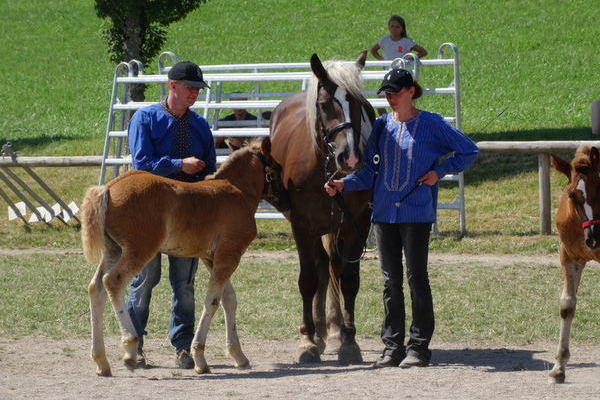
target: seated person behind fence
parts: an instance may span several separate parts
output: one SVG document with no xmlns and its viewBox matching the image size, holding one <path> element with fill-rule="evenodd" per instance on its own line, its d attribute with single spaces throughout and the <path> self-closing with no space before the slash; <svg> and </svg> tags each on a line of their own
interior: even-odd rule
<svg viewBox="0 0 600 400">
<path fill-rule="evenodd" d="M 234 151 L 244 146 L 248 141 L 251 137 L 215 137 L 215 148 L 228 148 Z M 245 109 L 234 109 L 233 113 L 223 118 L 219 119 L 219 121 L 229 122 L 234 121 L 256 121 L 257 117 L 249 112 Z M 242 101 L 247 100 L 247 98 L 241 97 L 230 98 L 233 101 Z"/>
</svg>

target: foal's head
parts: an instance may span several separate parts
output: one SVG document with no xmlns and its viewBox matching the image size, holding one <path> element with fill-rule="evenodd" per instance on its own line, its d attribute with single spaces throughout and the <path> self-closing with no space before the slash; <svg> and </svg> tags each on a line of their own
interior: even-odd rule
<svg viewBox="0 0 600 400">
<path fill-rule="evenodd" d="M 309 127 L 316 135 L 316 142 L 325 142 L 329 159 L 334 158 L 336 165 L 336 169 L 346 172 L 353 172 L 358 168 L 362 157 L 361 143 L 365 143 L 365 137 L 370 133 L 372 108 L 362 95 L 361 88 L 360 71 L 365 66 L 366 51 L 362 51 L 354 64 L 345 63 L 340 61 L 327 61 L 323 64 L 315 53 L 311 58 L 311 68 L 316 78 L 309 85 L 307 95 L 307 111 Z"/>
<path fill-rule="evenodd" d="M 591 249 L 597 249 L 600 245 L 600 153 L 596 147 L 582 146 L 577 150 L 573 159 L 570 164 L 551 154 L 551 162 L 555 169 L 566 175 L 568 179 L 568 183 L 564 191 L 568 199 L 562 201 L 570 201 L 572 206 L 573 213 L 571 217 L 578 218 L 578 222 L 584 231 L 585 244 Z"/>
</svg>

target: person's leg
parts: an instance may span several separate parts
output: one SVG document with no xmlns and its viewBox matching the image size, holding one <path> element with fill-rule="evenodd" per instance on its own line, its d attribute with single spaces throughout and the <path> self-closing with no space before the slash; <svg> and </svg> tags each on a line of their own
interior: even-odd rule
<svg viewBox="0 0 600 400">
<path fill-rule="evenodd" d="M 169 330 L 169 334 L 171 341 L 177 352 L 184 350 L 189 351 L 194 335 L 195 311 L 194 284 L 198 265 L 198 258 L 171 257 L 170 255 L 169 260 L 170 265 L 169 272 L 169 278 L 173 290 L 172 307 L 172 312 Z"/>
<path fill-rule="evenodd" d="M 374 231 L 376 238 L 383 278 L 384 287 L 383 292 L 383 302 L 385 314 L 381 332 L 381 337 L 385 347 L 383 356 L 388 355 L 392 357 L 397 363 L 404 358 L 405 352 L 404 342 L 405 330 L 405 316 L 403 288 L 402 242 L 398 230 L 398 224 L 375 223 Z"/>
<path fill-rule="evenodd" d="M 161 264 L 160 259 L 161 255 L 159 252 L 142 270 L 133 280 L 130 289 L 128 301 L 128 310 L 141 344 L 143 341 L 143 335 L 148 334 L 145 330 L 149 315 L 149 309 L 152 293 L 152 289 L 157 285 L 160 280 L 161 274 Z M 141 348 L 141 345 L 137 348 Z"/>
<path fill-rule="evenodd" d="M 426 223 L 412 223 L 410 224 L 403 224 L 401 229 L 405 251 L 407 270 L 407 279 L 410 289 L 412 304 L 412 323 L 410 329 L 410 335 L 407 345 L 407 353 L 426 363 L 430 362 L 431 354 L 429 344 L 433 334 L 435 322 L 432 297 L 427 268 L 429 238 L 432 224 Z"/>
</svg>

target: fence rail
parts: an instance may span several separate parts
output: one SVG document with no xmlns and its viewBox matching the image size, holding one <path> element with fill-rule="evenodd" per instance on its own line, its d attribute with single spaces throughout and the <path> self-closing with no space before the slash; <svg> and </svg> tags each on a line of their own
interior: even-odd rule
<svg viewBox="0 0 600 400">
<path fill-rule="evenodd" d="M 540 232 L 546 235 L 551 234 L 551 201 L 550 168 L 549 153 L 556 152 L 575 151 L 580 145 L 588 145 L 600 148 L 600 141 L 481 141 L 477 143 L 481 153 L 522 153 L 537 154 L 538 160 L 539 204 L 540 226 Z M 16 167 L 20 166 L 35 167 L 62 167 L 85 166 L 100 166 L 102 162 L 102 156 L 73 156 L 71 157 L 0 157 L 0 167 Z"/>
</svg>

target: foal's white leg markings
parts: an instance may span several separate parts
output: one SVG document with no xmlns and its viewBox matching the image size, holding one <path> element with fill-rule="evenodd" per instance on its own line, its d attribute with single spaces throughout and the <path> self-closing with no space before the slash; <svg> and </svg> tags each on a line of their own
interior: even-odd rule
<svg viewBox="0 0 600 400">
<path fill-rule="evenodd" d="M 137 333 L 134 326 L 126 306 L 125 295 L 125 284 L 122 284 L 123 280 L 115 279 L 108 273 L 104 275 L 103 280 L 104 285 L 107 289 L 112 305 L 120 327 L 122 344 L 125 351 L 125 354 L 123 360 L 128 368 L 131 369 L 135 368 L 135 362 L 137 355 Z M 113 286 L 109 284 L 108 280 L 114 280 L 119 282 Z M 113 287 L 116 291 L 109 289 Z"/>
<path fill-rule="evenodd" d="M 103 336 L 103 314 L 107 298 L 107 294 L 102 282 L 101 275 L 101 266 L 100 264 L 88 287 L 88 291 L 90 299 L 90 316 L 92 332 L 92 342 L 91 357 L 96 362 L 97 366 L 96 374 L 102 376 L 111 376 L 110 366 L 107 360 Z"/>
<path fill-rule="evenodd" d="M 235 292 L 230 281 L 227 281 L 224 286 L 223 296 L 221 302 L 225 314 L 226 336 L 226 342 L 229 353 L 235 361 L 237 367 L 242 368 L 247 367 L 250 363 L 242 351 L 236 327 L 236 317 L 237 301 Z"/>
<path fill-rule="evenodd" d="M 206 343 L 207 336 L 211 321 L 218 308 L 222 295 L 223 295 L 224 285 L 218 285 L 212 277 L 209 280 L 202 313 L 192 344 L 192 350 L 195 363 L 195 371 L 199 374 L 211 372 L 204 356 L 204 352 Z"/>
</svg>

